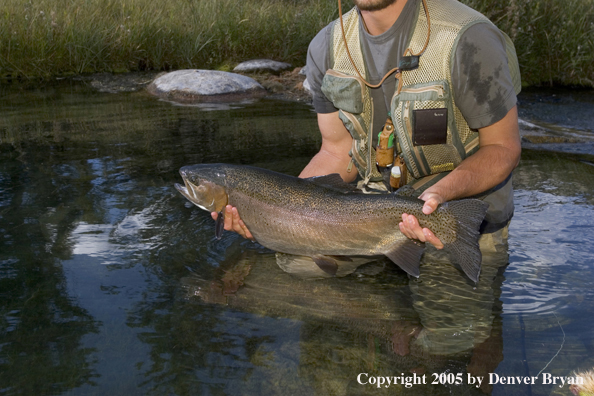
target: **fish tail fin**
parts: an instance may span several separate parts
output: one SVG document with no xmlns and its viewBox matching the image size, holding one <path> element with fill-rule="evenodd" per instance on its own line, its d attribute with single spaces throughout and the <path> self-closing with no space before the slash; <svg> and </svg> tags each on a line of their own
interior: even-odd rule
<svg viewBox="0 0 594 396">
<path fill-rule="evenodd" d="M 448 202 L 442 205 L 455 219 L 457 224 L 456 237 L 454 241 L 444 245 L 456 263 L 458 263 L 467 276 L 474 282 L 478 282 L 481 269 L 481 264 L 482 256 L 478 241 L 480 234 L 479 229 L 488 208 L 488 204 L 482 201 L 475 199 L 466 199 L 462 200 Z"/>
</svg>

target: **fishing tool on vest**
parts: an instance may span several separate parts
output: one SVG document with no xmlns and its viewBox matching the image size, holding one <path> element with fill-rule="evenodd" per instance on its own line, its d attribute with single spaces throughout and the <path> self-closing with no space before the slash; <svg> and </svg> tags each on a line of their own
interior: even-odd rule
<svg viewBox="0 0 594 396">
<path fill-rule="evenodd" d="M 391 170 L 394 159 L 394 127 L 390 117 L 388 117 L 381 131 L 378 136 L 378 143 L 376 149 L 376 161 L 378 170 L 381 174 L 387 187 L 391 185 L 390 180 Z"/>
<path fill-rule="evenodd" d="M 390 186 L 395 190 L 406 185 L 408 181 L 407 178 L 407 169 L 404 160 L 400 154 L 395 157 L 391 170 L 390 177 Z"/>
<path fill-rule="evenodd" d="M 390 186 L 391 190 L 396 190 L 406 184 L 407 179 L 406 174 L 406 166 L 402 157 L 398 153 L 395 157 L 394 130 L 394 126 L 390 117 L 388 117 L 381 132 L 378 134 L 378 144 L 376 148 L 376 158 L 378 169 L 382 175 L 386 186 Z"/>
<path fill-rule="evenodd" d="M 387 167 L 392 165 L 394 158 L 394 127 L 391 118 L 388 118 L 382 130 L 378 136 L 378 144 L 376 148 L 376 159 L 378 166 L 383 167 Z"/>
</svg>

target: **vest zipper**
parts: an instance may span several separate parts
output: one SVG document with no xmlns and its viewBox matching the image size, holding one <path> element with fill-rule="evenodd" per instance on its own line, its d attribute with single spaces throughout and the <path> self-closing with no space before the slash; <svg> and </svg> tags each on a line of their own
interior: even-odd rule
<svg viewBox="0 0 594 396">
<path fill-rule="evenodd" d="M 357 119 L 353 114 L 341 110 L 342 114 L 351 122 L 355 131 L 359 136 L 355 139 L 365 140 L 368 138 L 367 134 Z M 354 135 L 353 138 L 355 138 Z"/>
<path fill-rule="evenodd" d="M 366 148 L 362 145 L 360 141 L 354 139 L 352 148 L 351 153 L 352 153 L 352 157 L 361 167 L 362 165 L 367 172 L 368 165 L 364 158 L 361 155 L 360 150 Z"/>
<path fill-rule="evenodd" d="M 445 90 L 443 86 L 441 85 L 433 85 L 431 86 L 416 88 L 405 87 L 401 89 L 401 92 L 419 93 L 431 91 L 435 92 L 438 94 L 438 98 L 443 98 L 445 95 Z"/>
<path fill-rule="evenodd" d="M 406 125 L 407 131 L 409 136 L 409 140 L 411 143 L 410 150 L 416 158 L 418 164 L 421 168 L 421 172 L 426 175 L 430 173 L 425 168 L 422 158 L 418 150 L 412 143 L 412 130 L 413 132 L 412 122 L 410 118 L 410 102 L 406 101 L 404 105 L 403 114 L 403 118 Z M 418 179 L 418 174 L 414 176 Z"/>
</svg>

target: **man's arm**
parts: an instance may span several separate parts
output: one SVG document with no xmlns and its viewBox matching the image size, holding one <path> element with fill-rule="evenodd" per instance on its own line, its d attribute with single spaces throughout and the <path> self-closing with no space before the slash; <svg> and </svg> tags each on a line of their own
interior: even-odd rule
<svg viewBox="0 0 594 396">
<path fill-rule="evenodd" d="M 340 174 L 344 181 L 349 182 L 353 181 L 357 175 L 356 169 L 353 165 L 351 173 L 347 171 L 351 158 L 348 154 L 352 146 L 352 137 L 338 116 L 338 112 L 323 114 L 318 114 L 318 124 L 322 138 L 322 144 L 319 152 L 312 158 L 308 164 L 302 171 L 299 177 L 304 178 L 327 175 L 334 173 Z"/>
<path fill-rule="evenodd" d="M 356 178 L 357 172 L 355 167 L 352 168 L 352 172 L 346 172 L 351 159 L 348 154 L 352 145 L 352 137 L 338 116 L 338 112 L 324 114 L 318 114 L 318 124 L 322 137 L 322 145 L 320 150 L 311 160 L 298 177 L 304 178 L 316 176 L 321 176 L 333 173 L 338 173 L 345 181 L 350 182 Z M 225 211 L 224 229 L 228 231 L 233 231 L 248 239 L 254 240 L 252 235 L 241 219 L 236 207 L 227 204 Z M 210 214 L 215 221 L 218 215 L 215 211 Z"/>
<path fill-rule="evenodd" d="M 447 176 L 425 191 L 419 198 L 425 201 L 422 213 L 431 214 L 441 202 L 472 196 L 487 190 L 503 182 L 519 163 L 521 151 L 521 146 L 518 123 L 517 107 L 515 105 L 502 120 L 479 130 L 480 148 L 476 153 L 467 158 Z M 416 218 L 411 215 L 403 214 L 400 229 L 407 237 L 431 243 L 438 248 L 444 248 L 442 244 L 429 229 L 420 227 Z"/>
</svg>

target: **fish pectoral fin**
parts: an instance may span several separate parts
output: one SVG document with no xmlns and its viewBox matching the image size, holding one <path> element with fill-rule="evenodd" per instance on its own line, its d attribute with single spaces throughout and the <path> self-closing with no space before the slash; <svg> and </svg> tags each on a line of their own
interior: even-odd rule
<svg viewBox="0 0 594 396">
<path fill-rule="evenodd" d="M 315 255 L 311 257 L 316 264 L 317 264 L 319 268 L 330 275 L 335 276 L 338 269 L 338 265 L 336 259 L 333 257 L 322 255 Z"/>
<path fill-rule="evenodd" d="M 384 253 L 387 257 L 407 273 L 418 278 L 420 273 L 419 269 L 421 257 L 425 248 L 424 243 L 414 241 L 410 239 L 404 239 L 391 246 L 389 250 Z"/>
<path fill-rule="evenodd" d="M 224 210 L 222 210 L 218 212 L 218 214 L 217 219 L 215 223 L 215 235 L 216 239 L 221 239 L 224 229 Z"/>
</svg>

